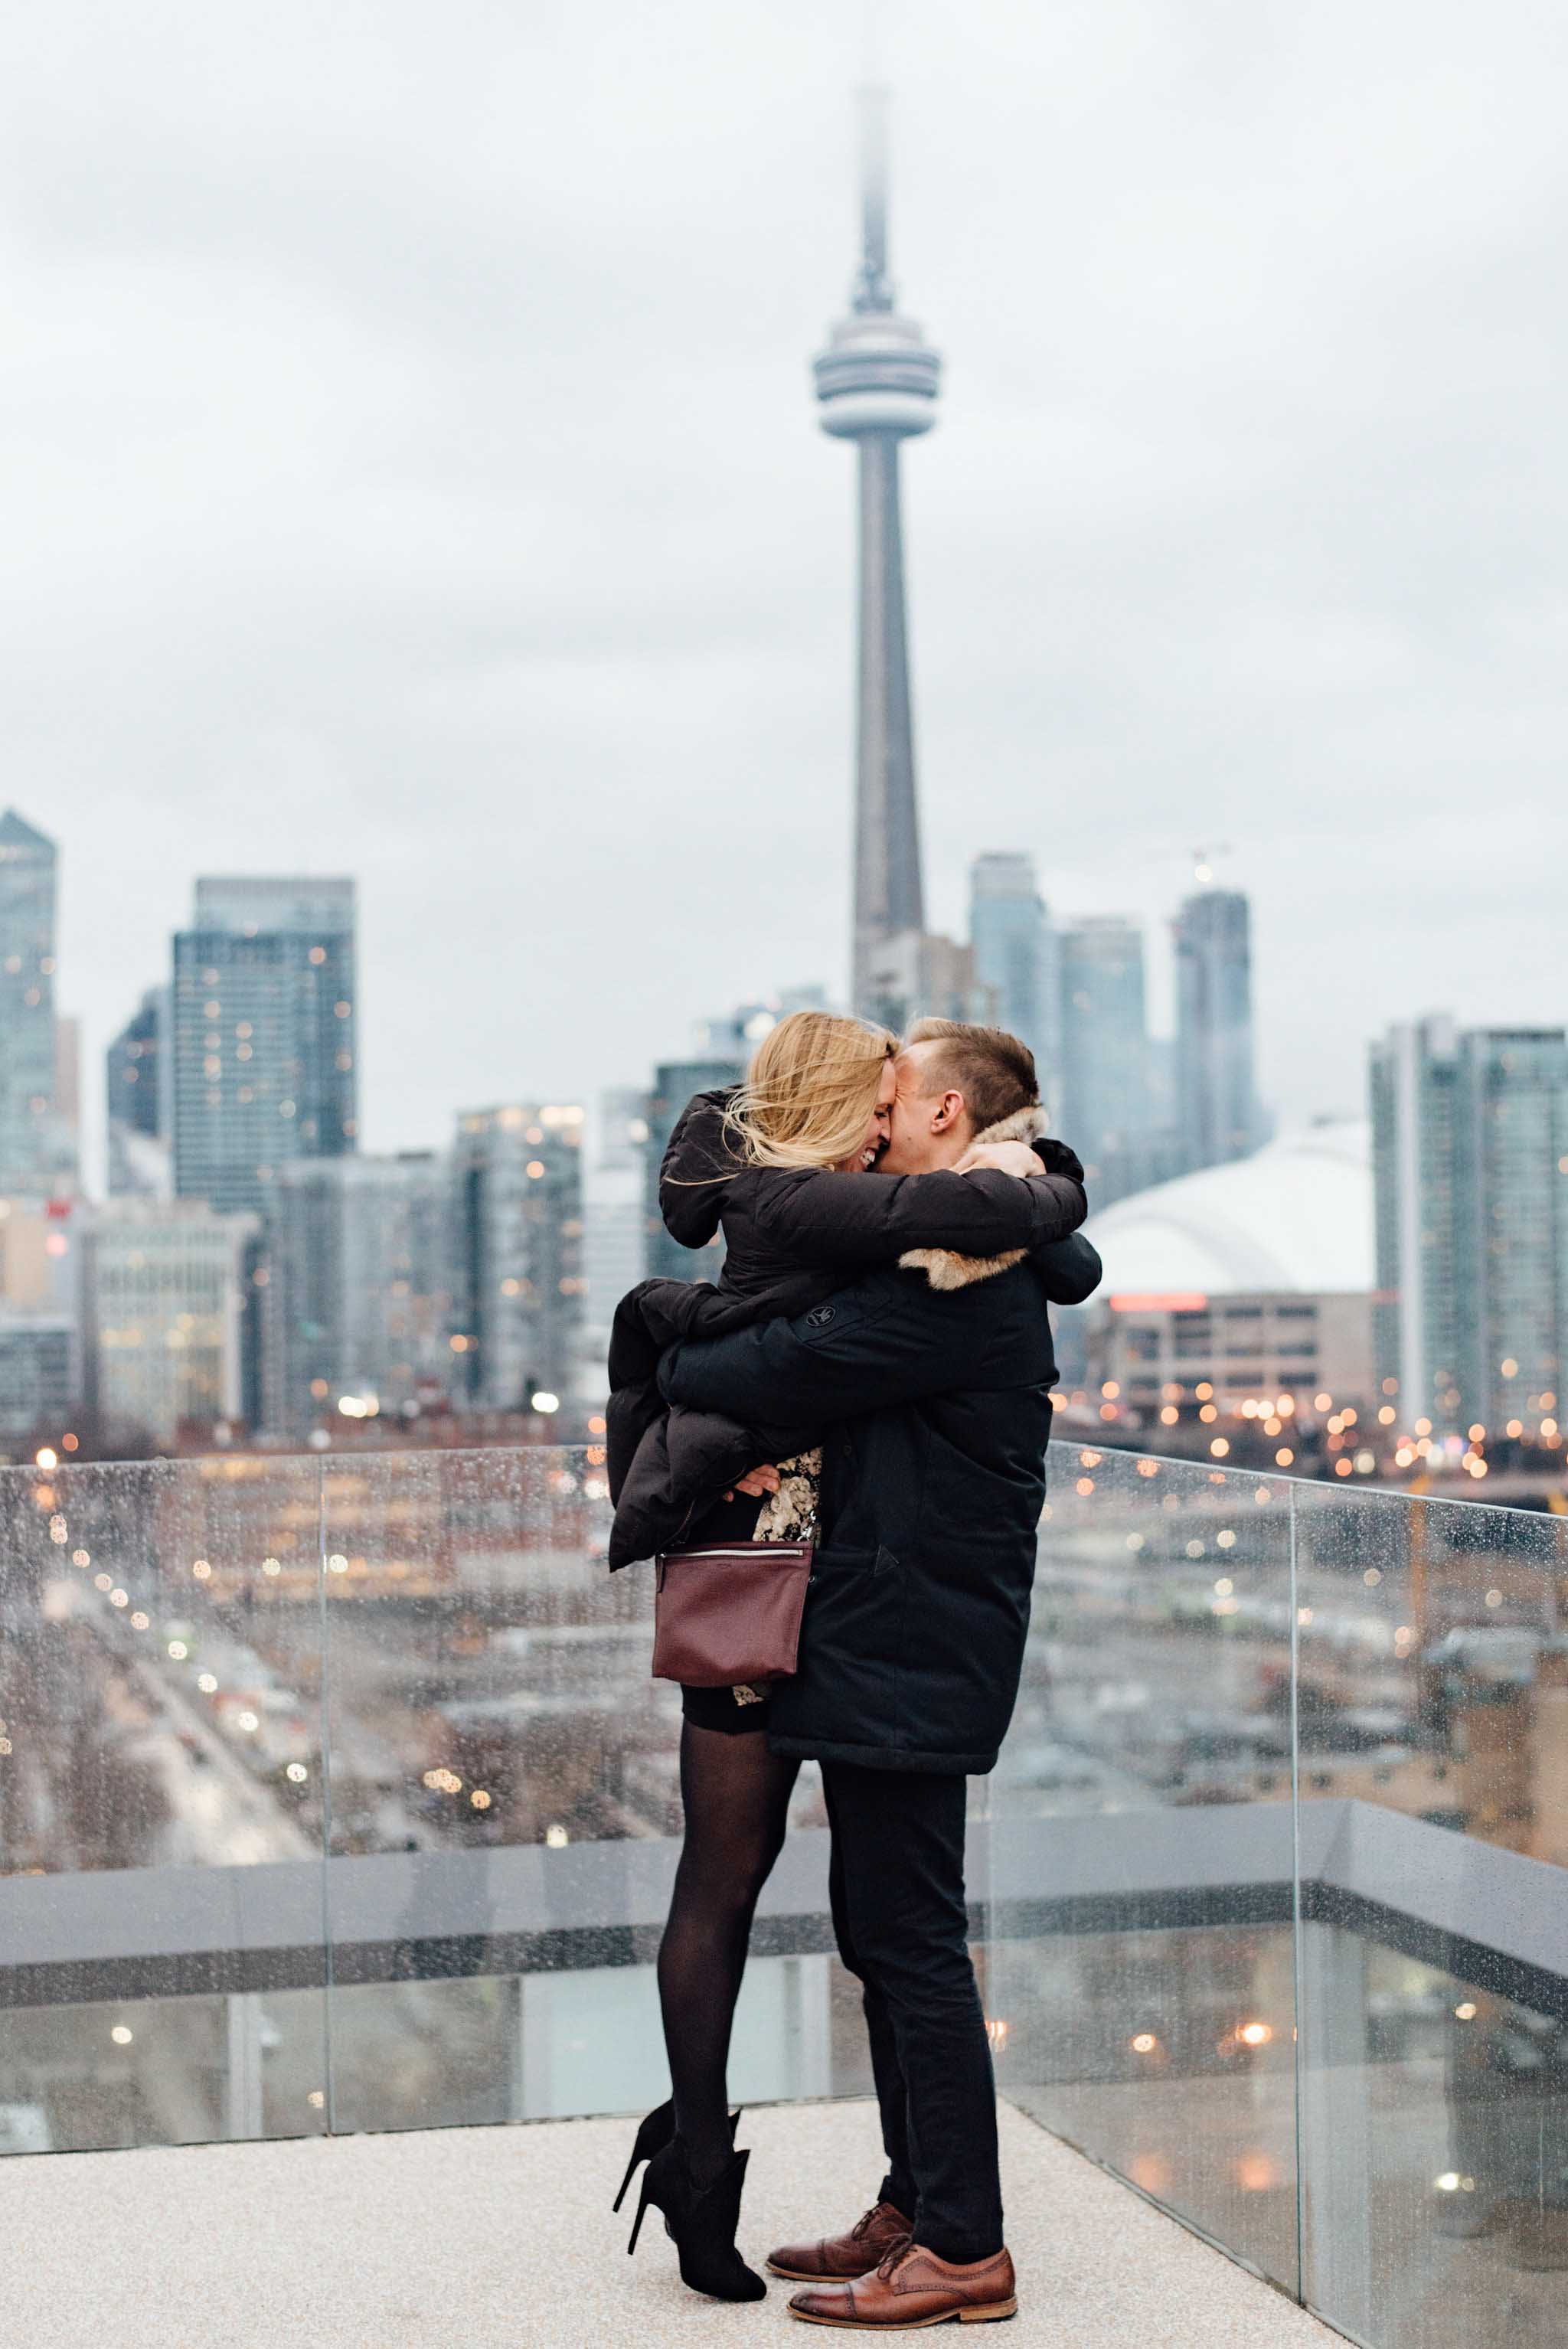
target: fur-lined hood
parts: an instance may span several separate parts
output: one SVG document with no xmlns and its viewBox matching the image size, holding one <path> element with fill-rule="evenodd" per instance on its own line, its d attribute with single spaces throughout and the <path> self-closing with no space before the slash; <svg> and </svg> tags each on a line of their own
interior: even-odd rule
<svg viewBox="0 0 1568 2349">
<path fill-rule="evenodd" d="M 898 1258 L 901 1268 L 924 1271 L 932 1289 L 953 1290 L 998 1275 L 1022 1261 L 1027 1251 L 1016 1248 L 991 1257 L 967 1257 L 950 1250 L 927 1248 L 909 1250 Z M 979 1144 L 1016 1140 L 1031 1145 L 1046 1132 L 1047 1119 L 1043 1108 L 1037 1103 L 1026 1107 L 996 1123 L 975 1138 Z"/>
</svg>

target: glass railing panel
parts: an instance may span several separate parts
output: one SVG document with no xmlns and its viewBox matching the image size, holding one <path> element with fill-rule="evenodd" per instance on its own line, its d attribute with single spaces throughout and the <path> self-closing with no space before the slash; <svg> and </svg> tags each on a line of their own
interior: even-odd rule
<svg viewBox="0 0 1568 2349">
<path fill-rule="evenodd" d="M 325 1464 L 330 1742 L 333 2116 L 335 2128 L 398 2128 L 645 2109 L 668 2094 L 654 1966 L 681 1832 L 678 1691 L 651 1678 L 653 1578 L 645 1565 L 610 1577 L 603 1556 L 609 1513 L 602 1464 L 589 1453 L 539 1449 L 372 1456 Z M 802 1772 L 786 1856 L 764 1900 L 735 2028 L 731 2092 L 750 2101 L 865 2089 L 870 2081 L 856 1996 L 826 1951 L 824 1821 L 815 1771 Z"/>
<path fill-rule="evenodd" d="M 407 1852 L 438 1864 L 413 1870 L 392 1923 L 397 1940 L 377 1962 L 402 1980 L 356 1981 L 346 1961 L 334 1987 L 334 2115 L 337 2128 L 391 2127 L 523 2116 L 531 2108 L 522 2049 L 552 2037 L 543 2017 L 571 2000 L 556 1972 L 595 1984 L 638 1955 L 612 1881 L 579 1909 L 567 1895 L 583 1848 L 667 1837 L 679 1823 L 674 1797 L 679 1700 L 650 1678 L 651 1578 L 645 1569 L 609 1576 L 603 1557 L 608 1507 L 602 1466 L 577 1454 L 542 1449 L 362 1456 L 325 1464 L 325 1586 L 330 1661 L 331 1853 L 341 1862 Z M 559 1908 L 561 1939 L 531 1950 L 515 1972 L 492 1933 L 453 1937 L 452 1881 L 438 1866 L 444 1855 L 463 1855 L 469 1878 L 482 1889 L 487 1866 L 524 1847 L 537 1857 L 531 1898 L 543 1930 Z M 645 1965 L 618 1982 L 634 2001 L 625 2036 L 640 2049 L 658 2038 Z M 346 1905 L 363 1888 L 334 1870 L 335 1937 L 351 1934 Z M 575 2009 L 558 2054 L 592 2054 L 596 2033 Z M 614 2043 L 623 1997 L 600 1996 L 601 2034 Z M 488 1915 L 482 1889 L 471 1922 Z"/>
<path fill-rule="evenodd" d="M 1279 1480 L 1059 1444 L 1053 1446 L 1026 1665 L 1017 1713 L 991 1787 L 987 2000 L 1002 2089 L 1050 2127 L 1291 2290 L 1297 2279 L 1291 1766 L 1292 1581 L 1289 1488 Z"/>
<path fill-rule="evenodd" d="M 1308 1899 L 1301 1941 L 1305 2276 L 1306 2297 L 1333 2322 L 1383 2349 L 1466 2349 L 1494 2338 L 1501 2307 L 1520 2349 L 1562 2339 L 1561 2297 L 1553 2275 L 1568 2265 L 1568 1937 L 1554 1950 L 1541 1923 L 1560 1899 L 1568 1849 L 1568 1646 L 1562 1635 L 1568 1571 L 1563 1520 L 1550 1514 L 1304 1487 L 1297 1497 L 1303 1847 L 1316 1844 L 1324 1806 L 1351 1801 L 1324 1885 Z"/>
<path fill-rule="evenodd" d="M 321 1911 L 319 1565 L 315 1463 L 221 1458 L 0 1473 L 0 1865 L 6 1876 L 0 1927 L 0 2150 L 311 2133 L 325 2127 L 325 1947 Z"/>
<path fill-rule="evenodd" d="M 603 1560 L 608 1512 L 602 1475 L 578 1453 L 541 1448 L 371 1455 L 325 1464 L 325 1479 L 327 1633 L 331 1675 L 331 1851 L 337 1856 L 412 1851 L 487 1853 L 522 1843 L 554 1849 L 667 1832 L 676 1695 L 650 1678 L 652 1578 L 642 1569 L 610 1576 Z"/>
<path fill-rule="evenodd" d="M 337 1987 L 333 1993 L 336 2127 L 387 2129 L 478 2125 L 648 2111 L 670 2093 L 653 1970 L 647 1961 L 448 1980 Z M 859 2006 L 842 1989 L 845 1979 L 827 1956 L 752 1954 L 737 2017 L 728 2073 L 732 2097 L 748 2105 L 871 2091 Z"/>
</svg>

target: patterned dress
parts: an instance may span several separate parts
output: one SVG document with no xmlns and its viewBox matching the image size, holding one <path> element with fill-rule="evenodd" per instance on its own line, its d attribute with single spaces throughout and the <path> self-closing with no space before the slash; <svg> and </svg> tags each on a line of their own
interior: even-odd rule
<svg viewBox="0 0 1568 2349">
<path fill-rule="evenodd" d="M 778 1464 L 780 1481 L 779 1489 L 766 1497 L 758 1513 L 753 1537 L 758 1542 L 801 1542 L 814 1539 L 818 1519 L 822 1464 L 821 1447 L 816 1447 Z M 738 1706 L 765 1702 L 767 1691 L 744 1683 L 734 1686 L 732 1694 Z"/>
</svg>

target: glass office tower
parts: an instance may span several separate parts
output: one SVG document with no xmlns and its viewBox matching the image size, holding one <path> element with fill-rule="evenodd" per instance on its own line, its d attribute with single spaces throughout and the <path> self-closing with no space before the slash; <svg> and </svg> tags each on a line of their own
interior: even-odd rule
<svg viewBox="0 0 1568 2349">
<path fill-rule="evenodd" d="M 71 1189 L 75 1154 L 66 1120 L 58 1114 L 55 995 L 57 852 L 53 842 L 11 809 L 0 816 L 0 1192 L 38 1195 Z"/>
<path fill-rule="evenodd" d="M 474 1412 L 527 1412 L 536 1393 L 553 1397 L 550 1411 L 570 1394 L 579 1356 L 583 1298 L 582 1165 L 585 1115 L 578 1104 L 508 1104 L 459 1114 L 452 1160 L 453 1403 Z"/>
<path fill-rule="evenodd" d="M 1150 1150 L 1154 1120 L 1148 1066 L 1144 936 L 1140 926 L 1124 916 L 1109 916 L 1084 918 L 1060 931 L 1057 944 L 1060 982 L 1061 1061 L 1060 1133 L 1084 1161 L 1092 1202 L 1101 1207 L 1155 1179 Z"/>
<path fill-rule="evenodd" d="M 1379 1379 L 1397 1380 L 1405 1424 L 1429 1419 L 1436 1434 L 1466 1434 L 1478 1423 L 1491 1438 L 1557 1422 L 1568 1341 L 1568 1043 L 1562 1030 L 1459 1030 L 1451 1019 L 1437 1017 L 1392 1028 L 1369 1056 L 1378 1264 L 1375 1329 Z"/>
<path fill-rule="evenodd" d="M 111 1195 L 137 1194 L 168 1196 L 170 1189 L 170 1141 L 172 1113 L 171 1063 L 170 1050 L 170 996 L 167 987 L 148 988 L 135 1012 L 108 1047 L 105 1063 L 108 1190 Z"/>
<path fill-rule="evenodd" d="M 1059 1107 L 1058 1036 L 1052 933 L 1048 913 L 1038 888 L 1033 857 L 1022 853 L 995 853 L 979 855 L 970 867 L 970 934 L 975 987 L 990 994 L 995 1022 L 1020 1038 L 1035 1055 L 1043 1099 L 1053 1108 Z"/>
<path fill-rule="evenodd" d="M 337 1157 L 354 1152 L 356 1130 L 355 885 L 351 879 L 291 878 L 199 879 L 192 926 L 175 935 L 170 1027 L 175 1191 L 225 1210 L 263 1208 L 280 1164 L 299 1157 Z"/>
<path fill-rule="evenodd" d="M 263 1423 L 270 1432 L 297 1437 L 329 1420 L 346 1395 L 354 1406 L 350 1415 L 384 1417 L 443 1399 L 453 1381 L 455 1358 L 449 1347 L 451 1179 L 445 1159 L 434 1151 L 291 1161 L 281 1168 L 272 1192 L 266 1283 L 263 1293 Z"/>
<path fill-rule="evenodd" d="M 1174 922 L 1177 991 L 1178 1092 L 1183 1158 L 1190 1170 L 1249 1155 L 1261 1140 L 1255 1086 L 1248 899 L 1241 892 L 1205 889 L 1185 899 Z"/>
</svg>

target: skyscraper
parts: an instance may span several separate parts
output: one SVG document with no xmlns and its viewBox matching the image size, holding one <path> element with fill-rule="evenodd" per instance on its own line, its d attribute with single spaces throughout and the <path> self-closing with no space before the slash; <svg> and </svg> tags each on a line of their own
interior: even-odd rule
<svg viewBox="0 0 1568 2349">
<path fill-rule="evenodd" d="M 147 989 L 135 1013 L 108 1046 L 106 1057 L 106 1097 L 108 1162 L 108 1185 L 109 1195 L 139 1194 L 168 1197 L 170 1193 L 171 1061 L 169 1047 L 169 988 Z"/>
<path fill-rule="evenodd" d="M 69 1188 L 75 1173 L 71 1139 L 58 1108 L 55 999 L 57 861 L 56 844 L 11 809 L 0 817 L 0 1191 L 36 1195 Z"/>
<path fill-rule="evenodd" d="M 511 1104 L 459 1114 L 452 1157 L 453 1237 L 454 1399 L 461 1408 L 482 1412 L 527 1412 L 536 1392 L 566 1397 L 579 1353 L 583 1287 L 582 1164 L 584 1116 L 577 1105 Z"/>
<path fill-rule="evenodd" d="M 57 1145 L 69 1188 L 75 1190 L 80 1155 L 81 1021 L 75 1016 L 57 1015 L 55 1021 L 55 1071 L 54 1108 Z"/>
<path fill-rule="evenodd" d="M 198 880 L 192 927 L 175 936 L 170 1031 L 175 1190 L 181 1195 L 204 1198 L 222 1210 L 262 1208 L 279 1165 L 290 1158 L 346 1155 L 356 1149 L 355 893 L 351 879 L 238 877 Z"/>
<path fill-rule="evenodd" d="M 1379 1378 L 1397 1381 L 1401 1423 L 1408 1429 L 1424 1417 L 1440 1435 L 1481 1424 L 1492 1436 L 1560 1417 L 1568 1357 L 1568 1043 L 1562 1030 L 1458 1030 L 1451 1018 L 1435 1017 L 1391 1029 L 1370 1053 L 1377 1267 L 1374 1331 Z"/>
<path fill-rule="evenodd" d="M 1039 893 L 1033 858 L 1022 853 L 980 854 L 970 867 L 970 936 L 975 985 L 989 993 L 993 1020 L 1020 1038 L 1034 1054 L 1044 1099 L 1053 1104 L 1058 1085 L 1053 936 L 1047 907 Z"/>
<path fill-rule="evenodd" d="M 346 1394 L 386 1415 L 451 1384 L 449 1248 L 450 1175 L 434 1152 L 294 1160 L 281 1166 L 271 1194 L 263 1304 L 263 1420 L 270 1432 L 298 1436 L 329 1415 Z"/>
<path fill-rule="evenodd" d="M 1127 916 L 1086 916 L 1061 929 L 1057 941 L 1060 991 L 1060 1132 L 1084 1161 L 1090 1198 L 1097 1209 L 1145 1185 L 1156 1172 L 1150 1157 L 1153 1112 L 1148 1061 L 1144 939 L 1142 929 Z"/>
<path fill-rule="evenodd" d="M 821 429 L 857 444 L 859 481 L 859 664 L 852 981 L 853 1008 L 866 1016 L 885 1016 L 873 966 L 878 950 L 901 933 L 923 933 L 924 913 L 918 824 L 903 555 L 899 453 L 902 440 L 929 430 L 935 421 L 941 361 L 913 322 L 898 312 L 887 264 L 886 92 L 871 89 L 862 97 L 861 260 L 851 291 L 850 313 L 830 329 L 829 347 L 813 364 Z"/>
<path fill-rule="evenodd" d="M 133 1432 L 170 1443 L 184 1426 L 209 1427 L 218 1419 L 238 1417 L 242 1407 L 241 1335 L 245 1262 L 257 1221 L 250 1215 L 214 1213 L 202 1202 L 126 1198 L 96 1211 L 88 1226 L 84 1246 L 83 1340 L 88 1407 L 112 1436 Z"/>
<path fill-rule="evenodd" d="M 1185 899 L 1174 922 L 1177 995 L 1177 1088 L 1182 1155 L 1189 1170 L 1247 1156 L 1258 1144 L 1260 1124 L 1256 1104 L 1250 955 L 1250 909 L 1244 894 L 1210 888 Z"/>
<path fill-rule="evenodd" d="M 600 1094 L 596 1152 L 584 1178 L 584 1202 L 583 1359 L 585 1386 L 600 1396 L 605 1392 L 605 1362 L 614 1309 L 624 1293 L 645 1276 L 645 1164 L 648 1135 L 646 1094 L 640 1089 L 615 1088 Z"/>
<path fill-rule="evenodd" d="M 0 1438 L 26 1435 L 39 1428 L 57 1435 L 67 1423 L 67 1414 L 81 1398 L 77 1368 L 77 1330 L 68 1316 L 9 1315 L 0 1319 Z"/>
</svg>

